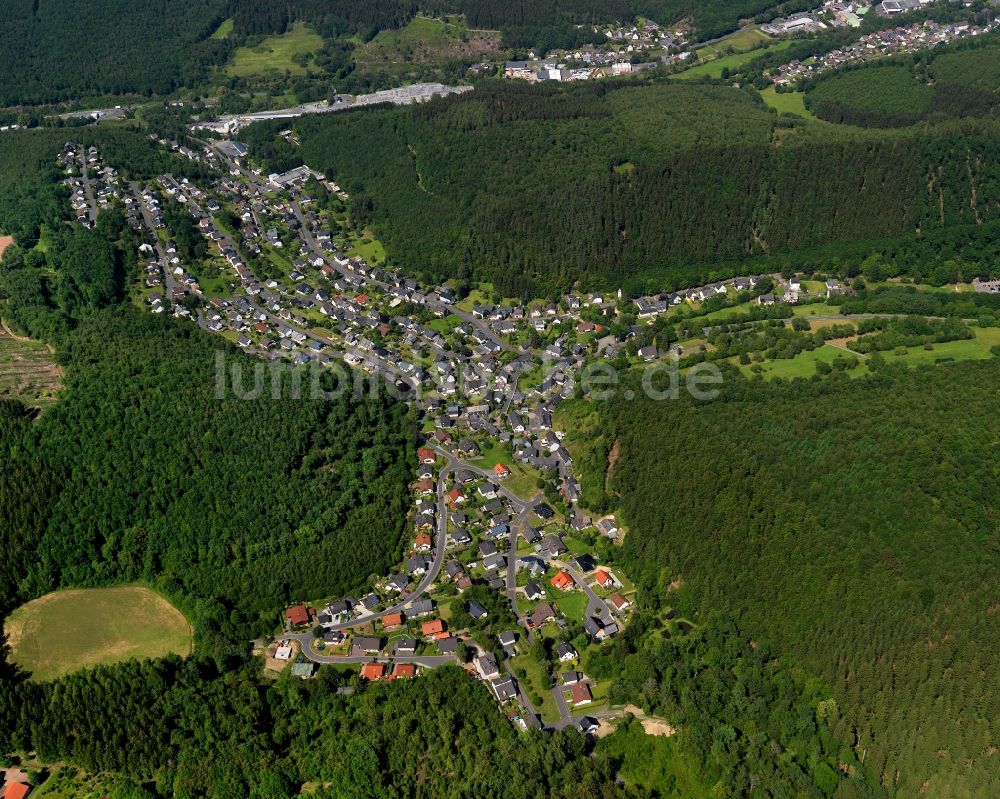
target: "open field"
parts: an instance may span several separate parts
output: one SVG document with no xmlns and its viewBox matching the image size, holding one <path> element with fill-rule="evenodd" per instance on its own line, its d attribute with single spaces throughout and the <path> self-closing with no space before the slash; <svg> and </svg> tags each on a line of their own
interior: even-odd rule
<svg viewBox="0 0 1000 799">
<path fill-rule="evenodd" d="M 974 360 L 983 360 L 994 357 L 990 349 L 1000 344 L 1000 328 L 973 328 L 974 338 L 933 344 L 930 350 L 922 346 L 907 348 L 905 352 L 898 354 L 893 350 L 880 352 L 887 364 L 899 363 L 911 366 L 933 365 L 938 362 Z M 769 361 L 759 364 L 764 369 L 761 373 L 766 380 L 778 377 L 789 379 L 800 377 L 810 377 L 816 373 L 816 363 L 820 361 L 830 363 L 837 357 L 858 357 L 860 364 L 846 373 L 852 377 L 858 377 L 870 373 L 863 356 L 827 343 L 815 350 L 803 352 L 791 359 Z M 751 377 L 754 373 L 749 366 L 739 366 L 743 373 Z"/>
<path fill-rule="evenodd" d="M 778 93 L 773 86 L 760 92 L 762 98 L 766 104 L 781 113 L 791 113 L 809 119 L 815 119 L 814 115 L 804 107 L 804 92 L 794 92 Z"/>
<path fill-rule="evenodd" d="M 453 17 L 443 20 L 417 16 L 401 29 L 380 31 L 372 40 L 356 49 L 355 54 L 359 70 L 365 72 L 404 75 L 416 66 L 424 65 L 428 66 L 451 60 L 474 58 L 496 54 L 500 49 L 500 33 L 495 31 L 468 30 L 461 17 Z"/>
<path fill-rule="evenodd" d="M 733 70 L 757 58 L 766 53 L 783 50 L 789 47 L 793 43 L 790 39 L 777 42 L 764 48 L 717 57 L 712 60 L 703 61 L 688 69 L 674 76 L 679 79 L 693 79 L 702 77 L 721 78 L 723 69 Z"/>
<path fill-rule="evenodd" d="M 0 325 L 0 398 L 15 398 L 32 407 L 44 408 L 56 401 L 61 385 L 61 369 L 52 360 L 48 347 L 43 343 L 26 339 L 14 338 Z"/>
<path fill-rule="evenodd" d="M 287 71 L 293 74 L 305 74 L 305 68 L 294 62 L 292 57 L 316 51 L 323 46 L 323 38 L 308 28 L 302 23 L 296 23 L 288 32 L 280 36 L 268 37 L 255 47 L 242 47 L 235 51 L 226 71 L 229 75 L 241 77 L 272 72 L 282 72 Z"/>
<path fill-rule="evenodd" d="M 184 616 L 164 599 L 150 590 L 140 586 L 124 586 L 104 589 L 76 589 L 53 592 L 27 603 L 10 614 L 5 625 L 14 662 L 32 673 L 34 680 L 49 680 L 80 669 L 137 658 L 154 658 L 173 653 L 187 656 L 192 650 L 192 630 Z"/>
<path fill-rule="evenodd" d="M 222 40 L 228 37 L 231 33 L 234 27 L 234 20 L 230 18 L 225 19 L 213 33 L 210 38 L 213 40 Z"/>
<path fill-rule="evenodd" d="M 749 51 L 761 43 L 769 43 L 775 41 L 775 39 L 757 28 L 748 28 L 738 30 L 724 37 L 718 41 L 696 51 L 697 58 L 701 61 L 724 56 L 730 49 L 739 53 Z"/>
<path fill-rule="evenodd" d="M 580 587 L 573 590 L 564 592 L 555 590 L 555 597 L 553 603 L 566 617 L 581 623 L 584 621 L 589 600 L 585 592 Z"/>
<path fill-rule="evenodd" d="M 362 237 L 356 237 L 352 236 L 352 247 L 346 252 L 347 257 L 354 257 L 358 256 L 363 258 L 368 262 L 374 265 L 379 265 L 384 264 L 386 255 L 384 247 L 380 241 L 372 236 L 366 231 Z"/>
</svg>

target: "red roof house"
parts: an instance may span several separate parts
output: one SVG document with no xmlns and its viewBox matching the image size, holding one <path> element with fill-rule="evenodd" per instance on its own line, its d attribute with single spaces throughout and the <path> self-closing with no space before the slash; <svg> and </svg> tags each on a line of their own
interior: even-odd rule
<svg viewBox="0 0 1000 799">
<path fill-rule="evenodd" d="M 312 611 L 303 604 L 301 604 L 291 607 L 286 610 L 286 617 L 292 625 L 297 627 L 301 626 L 305 626 L 309 624 L 312 618 Z"/>
<path fill-rule="evenodd" d="M 384 676 L 385 670 L 385 665 L 380 663 L 368 663 L 363 665 L 361 672 L 361 677 L 366 680 L 371 681 L 378 681 Z"/>
<path fill-rule="evenodd" d="M 580 682 L 572 686 L 571 693 L 571 698 L 574 704 L 578 705 L 590 703 L 593 699 L 591 691 L 587 683 Z"/>
<path fill-rule="evenodd" d="M 391 613 L 382 617 L 382 624 L 384 629 L 388 630 L 397 628 L 401 626 L 403 622 L 403 617 L 401 613 Z"/>
<path fill-rule="evenodd" d="M 3 794 L 3 799 L 23 799 L 27 796 L 31 789 L 29 785 L 19 782 L 10 782 L 7 786 Z"/>
<path fill-rule="evenodd" d="M 550 580 L 551 584 L 558 589 L 563 590 L 567 590 L 574 585 L 574 581 L 570 574 L 564 570 L 561 570 Z"/>
<path fill-rule="evenodd" d="M 595 573 L 595 578 L 599 585 L 605 588 L 615 585 L 615 579 L 611 574 L 603 569 L 598 569 Z"/>
<path fill-rule="evenodd" d="M 421 625 L 421 632 L 423 636 L 432 636 L 440 633 L 444 631 L 444 622 L 440 619 L 436 619 L 425 622 Z"/>
<path fill-rule="evenodd" d="M 497 477 L 502 479 L 510 475 L 510 471 L 508 467 L 501 463 L 497 463 L 494 467 L 494 471 Z"/>
<path fill-rule="evenodd" d="M 427 551 L 431 549 L 433 541 L 429 533 L 423 532 L 416 537 L 415 544 L 415 549 L 418 551 Z"/>
<path fill-rule="evenodd" d="M 405 678 L 411 678 L 416 676 L 416 666 L 411 663 L 396 663 L 392 673 L 392 679 Z"/>
<path fill-rule="evenodd" d="M 435 462 L 436 458 L 434 451 L 428 448 L 422 448 L 418 450 L 418 456 L 421 462 L 425 464 L 432 464 Z"/>
<path fill-rule="evenodd" d="M 631 602 L 620 593 L 615 593 L 610 599 L 610 603 L 616 608 L 614 609 L 621 611 L 631 606 Z"/>
</svg>

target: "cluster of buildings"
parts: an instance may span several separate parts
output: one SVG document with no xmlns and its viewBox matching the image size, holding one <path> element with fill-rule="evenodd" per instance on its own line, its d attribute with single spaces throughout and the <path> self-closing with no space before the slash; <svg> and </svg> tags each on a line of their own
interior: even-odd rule
<svg viewBox="0 0 1000 799">
<path fill-rule="evenodd" d="M 626 75 L 652 68 L 663 62 L 671 62 L 689 57 L 690 53 L 677 54 L 677 50 L 687 43 L 681 30 L 669 31 L 650 21 L 640 25 L 607 27 L 602 31 L 609 41 L 606 45 L 585 45 L 573 50 L 550 52 L 543 57 L 533 52 L 528 53 L 528 60 L 505 62 L 503 69 L 503 77 L 531 82 L 546 81 L 568 82 Z"/>
<path fill-rule="evenodd" d="M 801 81 L 848 64 L 877 60 L 890 56 L 932 48 L 964 38 L 982 35 L 998 28 L 997 20 L 982 27 L 964 22 L 949 24 L 941 24 L 931 21 L 868 34 L 852 44 L 817 57 L 810 63 L 794 60 L 774 70 L 770 76 L 775 85 L 794 85 Z"/>
<path fill-rule="evenodd" d="M 309 677 L 315 664 L 351 657 L 368 681 L 409 677 L 443 662 L 465 661 L 518 723 L 537 724 L 537 714 L 508 665 L 540 637 L 550 642 L 551 668 L 564 670 L 554 689 L 561 707 L 590 703 L 591 683 L 582 672 L 578 648 L 567 637 L 571 629 L 585 641 L 601 642 L 617 634 L 633 603 L 622 576 L 597 563 L 587 542 L 620 537 L 614 516 L 591 519 L 580 506 L 582 491 L 565 436 L 554 424 L 558 404 L 575 393 L 581 371 L 593 357 L 614 358 L 642 326 L 614 335 L 609 331 L 623 303 L 621 295 L 569 294 L 556 302 L 460 301 L 447 284 L 428 287 L 391 269 L 375 266 L 356 253 L 329 207 L 321 208 L 306 192 L 311 180 L 327 180 L 306 167 L 265 177 L 246 170 L 240 162 L 246 151 L 221 144 L 215 153 L 191 151 L 197 159 L 218 163 L 224 174 L 205 186 L 166 174 L 143 187 L 131 186 L 123 201 L 131 221 L 148 228 L 150 237 L 140 250 L 149 256 L 145 285 L 151 310 L 185 317 L 263 357 L 326 365 L 338 359 L 413 390 L 426 435 L 412 489 L 412 542 L 396 571 L 376 580 L 365 595 L 287 609 L 286 632 L 273 657 L 290 660 L 298 676 Z M 634 312 L 643 322 L 681 303 L 752 289 L 760 278 L 750 277 L 635 301 Z M 174 203 L 189 214 L 209 253 L 198 263 L 183 263 L 163 207 Z M 492 617 L 481 591 L 510 607 L 519 630 Z M 559 598 L 572 591 L 586 594 L 585 610 L 567 617 Z M 582 724 L 567 709 L 558 724 Z M 456 607 L 463 614 L 460 628 L 452 622 Z M 539 480 L 554 492 L 542 497 Z"/>
<path fill-rule="evenodd" d="M 860 27 L 864 17 L 871 9 L 871 4 L 866 2 L 845 2 L 841 0 L 829 0 L 811 11 L 794 14 L 786 18 L 779 18 L 761 26 L 761 30 L 771 35 L 778 36 L 817 32 L 830 27 Z"/>
<path fill-rule="evenodd" d="M 109 207 L 113 202 L 121 197 L 121 187 L 117 170 L 104 164 L 97 148 L 93 146 L 86 148 L 78 144 L 66 143 L 57 161 L 68 176 L 63 182 L 71 192 L 70 201 L 77 223 L 89 229 L 93 227 L 100 210 Z"/>
<path fill-rule="evenodd" d="M 191 125 L 191 131 L 207 130 L 223 136 L 233 136 L 246 126 L 255 122 L 280 119 L 291 119 L 310 114 L 323 113 L 380 104 L 409 105 L 427 101 L 434 97 L 465 92 L 471 90 L 472 86 L 449 86 L 438 83 L 419 83 L 408 86 L 380 91 L 365 95 L 337 95 L 332 102 L 322 101 L 279 110 L 223 116 L 216 119 L 197 122 Z"/>
</svg>

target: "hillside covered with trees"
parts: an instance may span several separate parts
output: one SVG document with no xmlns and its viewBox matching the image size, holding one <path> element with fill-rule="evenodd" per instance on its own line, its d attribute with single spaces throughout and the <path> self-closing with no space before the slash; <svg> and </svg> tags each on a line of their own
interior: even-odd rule
<svg viewBox="0 0 1000 799">
<path fill-rule="evenodd" d="M 997 789 L 997 645 L 996 606 L 1000 512 L 994 417 L 1000 374 L 996 360 L 913 369 L 886 367 L 869 378 L 763 383 L 728 375 L 721 397 L 711 403 L 639 401 L 601 406 L 606 448 L 616 441 L 621 451 L 610 478 L 610 488 L 628 526 L 621 563 L 640 583 L 650 610 L 674 605 L 696 621 L 717 610 L 732 615 L 758 646 L 769 646 L 832 686 L 835 705 L 827 706 L 833 735 L 846 752 L 893 796 L 967 797 L 992 795 Z M 634 677 L 632 693 L 654 708 L 667 699 Z M 650 668 L 663 654 L 640 658 L 634 667 Z"/>
<path fill-rule="evenodd" d="M 111 799 L 269 799 L 297 796 L 305 783 L 315 799 L 443 799 L 447 798 L 526 799 L 541 796 L 557 799 L 638 799 L 645 794 L 615 784 L 613 764 L 606 757 L 588 758 L 585 738 L 573 728 L 556 734 L 520 734 L 499 712 L 487 688 L 454 666 L 433 670 L 417 679 L 361 686 L 357 676 L 328 668 L 308 683 L 288 676 L 276 684 L 263 681 L 249 669 L 221 673 L 208 661 L 169 659 L 139 664 L 135 662 L 78 673 L 51 684 L 0 682 L 0 750 L 30 749 L 51 760 L 66 759 L 94 773 L 113 772 Z"/>
<path fill-rule="evenodd" d="M 303 146 L 291 146 L 275 136 L 277 125 L 257 125 L 244 133 L 268 166 L 280 170 L 304 161 L 334 178 L 351 193 L 353 224 L 372 227 L 386 243 L 391 260 L 432 280 L 450 277 L 488 279 L 504 294 L 531 297 L 567 289 L 580 279 L 587 287 L 624 287 L 632 293 L 695 284 L 719 276 L 773 269 L 782 256 L 826 246 L 826 258 L 859 254 L 860 260 L 894 242 L 925 248 L 924 257 L 899 263 L 902 269 L 923 269 L 955 254 L 956 239 L 937 235 L 963 225 L 987 228 L 1000 220 L 997 138 L 990 122 L 951 123 L 945 129 L 870 132 L 777 119 L 753 90 L 701 85 L 607 83 L 570 88 L 495 85 L 414 108 L 308 117 L 295 122 Z M 965 268 L 989 272 L 994 263 L 984 256 Z"/>
</svg>

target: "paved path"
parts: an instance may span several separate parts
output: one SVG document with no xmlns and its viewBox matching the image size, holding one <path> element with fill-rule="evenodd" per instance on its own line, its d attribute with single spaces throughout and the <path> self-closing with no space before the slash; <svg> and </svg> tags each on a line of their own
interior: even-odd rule
<svg viewBox="0 0 1000 799">
<path fill-rule="evenodd" d="M 327 631 L 345 631 L 377 620 L 388 614 L 405 611 L 413 601 L 423 596 L 439 574 L 446 556 L 448 518 L 445 488 L 447 484 L 446 476 L 451 472 L 448 466 L 440 471 L 438 478 L 437 498 L 438 506 L 437 535 L 435 547 L 435 554 L 430 567 L 424 575 L 415 589 L 399 602 L 383 610 L 328 627 Z M 309 650 L 308 643 L 313 637 L 311 632 L 288 634 L 282 637 L 298 640 L 306 657 L 317 662 L 348 662 L 341 660 L 328 661 L 316 659 L 326 656 L 316 655 Z M 373 658 L 362 658 L 359 662 L 368 662 Z"/>
<path fill-rule="evenodd" d="M 463 470 L 470 471 L 493 482 L 497 487 L 499 492 L 515 506 L 519 512 L 530 506 L 532 507 L 538 499 L 537 495 L 528 501 L 524 500 L 504 486 L 492 470 L 486 470 L 462 459 L 436 445 L 431 448 L 437 453 L 447 459 L 449 467 L 454 471 Z"/>
<path fill-rule="evenodd" d="M 138 203 L 146 226 L 151 236 L 153 245 L 157 253 L 158 258 L 162 266 L 165 305 L 170 306 L 173 300 L 173 291 L 176 284 L 167 255 L 157 234 L 154 219 L 142 196 L 142 192 L 137 183 L 133 181 L 129 183 L 130 190 Z"/>
<path fill-rule="evenodd" d="M 585 592 L 589 600 L 585 615 L 599 618 L 605 624 L 613 622 L 614 618 L 604 600 L 595 593 L 581 573 L 575 567 L 568 563 L 560 561 L 551 561 L 554 565 L 567 571 L 574 580 Z"/>
<path fill-rule="evenodd" d="M 92 224 L 97 221 L 98 211 L 89 175 L 86 150 L 81 145 L 81 174 L 85 195 L 89 209 L 88 214 L 89 219 Z"/>
</svg>

